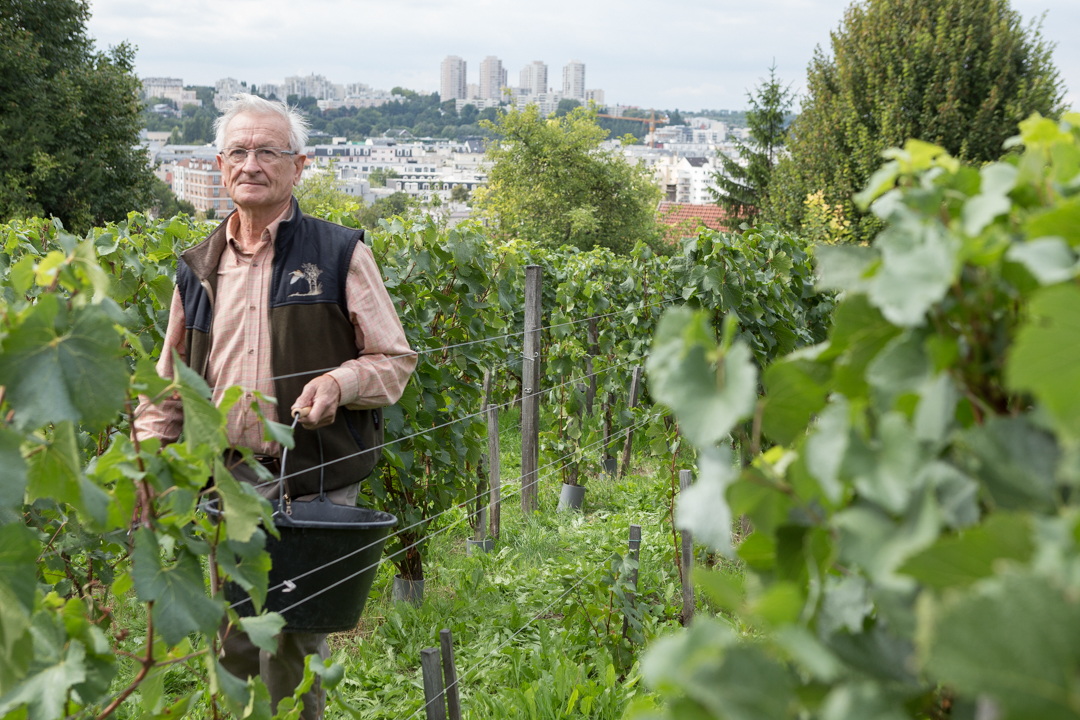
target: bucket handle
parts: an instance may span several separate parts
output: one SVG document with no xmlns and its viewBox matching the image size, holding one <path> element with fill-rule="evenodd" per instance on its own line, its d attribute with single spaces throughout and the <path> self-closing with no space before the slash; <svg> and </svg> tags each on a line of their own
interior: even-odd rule
<svg viewBox="0 0 1080 720">
<path fill-rule="evenodd" d="M 286 462 L 289 448 L 283 445 L 279 481 L 279 508 L 284 505 L 286 515 L 291 515 L 291 501 L 285 481 Z M 320 480 L 319 501 L 327 500 L 324 489 L 325 469 L 325 461 L 321 433 L 315 429 L 319 447 L 320 462 L 319 466 L 320 474 Z M 290 430 L 294 431 L 301 416 L 296 411 L 293 415 L 293 420 Z"/>
</svg>

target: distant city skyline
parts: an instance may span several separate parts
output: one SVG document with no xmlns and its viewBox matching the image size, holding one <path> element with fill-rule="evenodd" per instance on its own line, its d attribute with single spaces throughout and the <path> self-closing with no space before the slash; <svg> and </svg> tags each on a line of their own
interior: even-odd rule
<svg viewBox="0 0 1080 720">
<path fill-rule="evenodd" d="M 757 4 L 690 0 L 665 8 L 635 0 L 613 14 L 608 4 L 551 0 L 539 14 L 534 3 L 401 0 L 396 4 L 310 0 L 302 6 L 277 0 L 173 3 L 162 0 L 93 0 L 88 31 L 102 49 L 126 40 L 137 47 L 135 62 L 137 75 L 182 77 L 188 85 L 210 85 L 227 76 L 252 84 L 279 83 L 285 77 L 317 73 L 340 83 L 361 83 L 388 90 L 396 86 L 427 92 L 440 90 L 440 64 L 449 54 L 461 57 L 469 65 L 469 81 L 478 82 L 480 63 L 489 56 L 498 57 L 513 86 L 520 70 L 538 59 L 549 67 L 548 86 L 561 90 L 561 69 L 575 58 L 588 64 L 588 87 L 603 88 L 608 103 L 683 110 L 745 108 L 745 93 L 759 82 L 775 60 L 778 75 L 800 93 L 805 90 L 806 69 L 818 44 L 828 51 L 829 33 L 839 25 L 847 0 L 760 0 Z M 1029 22 L 1046 12 L 1042 35 L 1058 45 L 1053 57 L 1067 91 L 1067 101 L 1080 110 L 1080 105 L 1080 4 L 1074 0 L 1012 0 L 1012 6 Z"/>
</svg>

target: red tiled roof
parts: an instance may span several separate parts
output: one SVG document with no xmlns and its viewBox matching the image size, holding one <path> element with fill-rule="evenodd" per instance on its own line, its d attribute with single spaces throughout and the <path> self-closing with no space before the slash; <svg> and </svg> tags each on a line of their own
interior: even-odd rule
<svg viewBox="0 0 1080 720">
<path fill-rule="evenodd" d="M 695 235 L 702 226 L 715 230 L 729 230 L 728 217 L 722 208 L 714 204 L 700 204 L 665 202 L 660 202 L 657 212 L 659 221 L 666 226 L 665 236 L 670 241 L 677 241 L 683 237 Z"/>
</svg>

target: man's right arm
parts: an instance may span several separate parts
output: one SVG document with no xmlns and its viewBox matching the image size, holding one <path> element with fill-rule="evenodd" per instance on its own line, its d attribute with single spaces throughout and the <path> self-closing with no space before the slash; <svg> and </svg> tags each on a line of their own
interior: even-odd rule
<svg viewBox="0 0 1080 720">
<path fill-rule="evenodd" d="M 154 404 L 151 398 L 144 395 L 139 396 L 140 401 L 135 413 L 133 432 L 138 439 L 159 438 L 163 445 L 176 442 L 180 435 L 183 419 L 182 405 L 179 396 L 174 394 Z M 183 305 L 178 288 L 174 290 L 162 352 L 156 366 L 157 373 L 163 378 L 171 380 L 174 374 L 172 350 L 176 350 L 182 360 L 186 361 L 185 320 Z"/>
</svg>

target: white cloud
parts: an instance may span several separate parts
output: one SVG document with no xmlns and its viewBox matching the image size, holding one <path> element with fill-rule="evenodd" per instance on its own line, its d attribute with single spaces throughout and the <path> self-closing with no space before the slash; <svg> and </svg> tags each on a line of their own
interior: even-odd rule
<svg viewBox="0 0 1080 720">
<path fill-rule="evenodd" d="M 478 77 L 479 62 L 488 54 L 501 57 L 513 85 L 522 66 L 538 58 L 549 65 L 549 85 L 560 86 L 562 66 L 572 58 L 587 63 L 587 87 L 604 88 L 608 102 L 683 109 L 744 107 L 746 90 L 753 87 L 776 59 L 780 76 L 801 90 L 815 45 L 826 46 L 848 3 L 844 0 L 760 0 L 753 4 L 728 0 L 686 0 L 674 6 L 634 0 L 615 5 L 595 0 L 551 0 L 542 4 L 520 0 L 401 0 L 394 2 L 311 0 L 301 4 L 284 0 L 96 0 L 92 6 L 91 33 L 103 47 L 127 40 L 138 46 L 136 65 L 138 74 L 179 76 L 190 84 L 209 84 L 226 75 L 252 83 L 279 82 L 287 75 L 315 72 L 342 83 L 363 82 L 387 89 L 397 85 L 423 90 L 438 90 L 438 65 L 446 55 L 462 55 L 469 63 L 470 80 Z M 1074 9 L 1075 0 L 1014 0 L 1014 6 L 1027 18 L 1049 9 L 1044 34 L 1059 45 L 1055 56 L 1067 86 L 1080 90 L 1080 44 L 1068 42 L 1080 33 L 1080 10 Z"/>
</svg>

